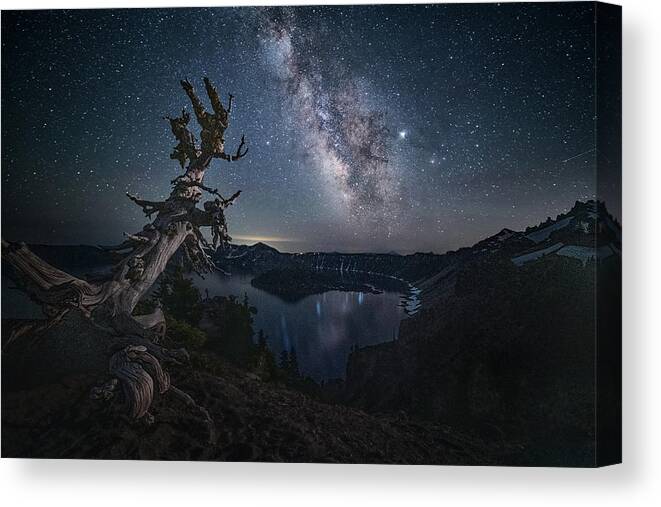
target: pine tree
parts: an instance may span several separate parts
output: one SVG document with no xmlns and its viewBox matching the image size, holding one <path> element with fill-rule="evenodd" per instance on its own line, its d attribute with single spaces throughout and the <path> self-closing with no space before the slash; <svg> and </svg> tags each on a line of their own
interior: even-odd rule
<svg viewBox="0 0 661 507">
<path fill-rule="evenodd" d="M 300 378 L 300 372 L 295 347 L 292 346 L 290 350 L 289 357 L 289 374 L 292 379 L 296 379 Z"/>
<path fill-rule="evenodd" d="M 289 364 L 290 364 L 288 351 L 285 349 L 280 353 L 279 367 L 286 373 L 290 372 L 289 371 Z"/>
<path fill-rule="evenodd" d="M 198 325 L 203 313 L 201 294 L 199 290 L 194 284 L 192 280 L 184 275 L 184 269 L 178 265 L 172 273 L 168 273 L 162 277 L 158 288 L 152 293 L 152 299 L 160 302 L 167 317 L 182 321 L 194 326 Z"/>
</svg>

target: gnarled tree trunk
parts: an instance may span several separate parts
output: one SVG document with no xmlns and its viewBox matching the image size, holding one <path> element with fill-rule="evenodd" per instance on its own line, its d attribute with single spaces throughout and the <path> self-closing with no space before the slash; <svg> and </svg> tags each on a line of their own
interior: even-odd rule
<svg viewBox="0 0 661 507">
<path fill-rule="evenodd" d="M 27 335 L 70 336 L 72 330 L 63 328 L 73 326 L 77 319 L 65 318 L 71 310 L 99 330 L 99 347 L 107 350 L 111 373 L 121 384 L 129 412 L 134 418 L 146 415 L 154 393 L 154 381 L 162 393 L 170 389 L 168 373 L 162 371 L 157 355 L 144 344 L 155 343 L 165 331 L 165 321 L 159 308 L 153 315 L 133 316 L 135 307 L 165 269 L 171 257 L 181 248 L 191 269 L 199 273 L 216 269 L 210 254 L 229 240 L 224 211 L 239 196 L 240 191 L 226 199 L 215 190 L 203 185 L 204 175 L 214 158 L 219 158 L 231 162 L 242 158 L 248 152 L 243 136 L 235 155 L 226 154 L 224 134 L 228 127 L 233 98 L 230 94 L 227 109 L 222 103 L 214 86 L 205 78 L 204 83 L 213 111 L 207 112 L 189 81 L 180 81 L 191 102 L 196 119 L 201 128 L 199 144 L 188 128 L 190 116 L 184 109 L 180 117 L 168 118 L 172 131 L 178 142 L 170 157 L 180 163 L 184 173 L 172 181 L 173 189 L 166 201 L 149 201 L 128 195 L 153 220 L 136 234 L 127 234 L 124 242 L 108 249 L 121 255 L 122 259 L 113 267 L 111 277 L 100 282 L 91 283 L 52 266 L 34 254 L 23 244 L 2 243 L 2 257 L 13 269 L 18 283 L 34 301 L 40 304 L 47 318 L 45 323 L 31 324 L 15 331 L 8 342 Z M 106 383 L 100 392 L 107 398 L 117 385 L 117 381 Z M 200 230 L 210 226 L 212 241 L 207 241 Z M 201 207 L 197 206 L 205 192 L 212 196 Z M 131 344 L 131 336 L 142 341 Z M 72 369 L 77 358 L 71 357 Z"/>
</svg>

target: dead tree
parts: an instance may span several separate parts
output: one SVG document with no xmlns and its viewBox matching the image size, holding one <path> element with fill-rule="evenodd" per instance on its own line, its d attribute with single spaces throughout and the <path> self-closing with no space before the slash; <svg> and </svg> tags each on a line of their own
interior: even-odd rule
<svg viewBox="0 0 661 507">
<path fill-rule="evenodd" d="M 85 318 L 103 336 L 107 346 L 111 372 L 121 385 L 129 412 L 134 417 L 142 417 L 151 405 L 155 381 L 159 390 L 164 392 L 170 389 L 169 378 L 158 361 L 172 355 L 156 345 L 165 328 L 163 315 L 159 308 L 153 315 L 132 315 L 136 305 L 152 286 L 176 251 L 183 249 L 185 259 L 193 270 L 200 273 L 216 269 L 211 254 L 231 239 L 228 234 L 224 211 L 239 196 L 240 191 L 226 199 L 218 191 L 203 184 L 205 174 L 214 158 L 232 162 L 245 156 L 248 151 L 243 135 L 235 154 L 225 153 L 225 133 L 229 125 L 233 97 L 230 94 L 227 108 L 222 104 L 217 91 L 208 78 L 203 79 L 213 111 L 207 111 L 189 81 L 180 81 L 191 102 L 194 113 L 201 130 L 199 144 L 188 127 L 190 115 L 183 109 L 181 117 L 168 118 L 173 133 L 178 142 L 170 157 L 180 163 L 185 172 L 173 181 L 171 195 L 165 201 L 151 201 L 128 195 L 152 221 L 136 234 L 128 234 L 122 243 L 110 249 L 121 256 L 108 279 L 93 283 L 67 273 L 49 264 L 33 253 L 23 244 L 2 243 L 2 259 L 12 267 L 19 285 L 44 311 L 46 321 L 27 329 L 20 329 L 13 337 L 45 333 L 67 336 L 66 328 Z M 202 233 L 204 226 L 211 229 L 212 242 L 208 242 Z M 212 194 L 211 198 L 198 207 L 205 192 Z M 105 385 L 117 386 L 116 380 Z M 100 391 L 108 395 L 108 388 Z"/>
</svg>

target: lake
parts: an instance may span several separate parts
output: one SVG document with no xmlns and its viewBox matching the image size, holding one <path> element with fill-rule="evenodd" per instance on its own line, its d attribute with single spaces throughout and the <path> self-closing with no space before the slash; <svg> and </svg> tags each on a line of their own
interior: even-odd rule
<svg viewBox="0 0 661 507">
<path fill-rule="evenodd" d="M 406 315 L 402 302 L 402 294 L 394 292 L 385 292 L 378 294 L 358 292 L 330 291 L 321 294 L 311 295 L 294 302 L 289 302 L 250 285 L 252 275 L 236 274 L 229 276 L 211 274 L 204 279 L 196 278 L 196 283 L 203 292 L 208 289 L 210 297 L 234 295 L 240 298 L 247 294 L 251 305 L 257 308 L 253 326 L 256 332 L 261 328 L 267 336 L 269 345 L 277 359 L 282 350 L 295 347 L 301 372 L 317 380 L 336 378 L 344 378 L 348 355 L 353 345 L 365 346 L 393 340 L 397 337 L 400 322 Z"/>
<path fill-rule="evenodd" d="M 270 348 L 278 359 L 282 350 L 295 347 L 301 372 L 319 381 L 325 379 L 344 378 L 348 355 L 353 345 L 364 346 L 394 340 L 398 335 L 400 321 L 409 313 L 413 313 L 418 309 L 417 289 L 412 288 L 407 300 L 398 292 L 384 292 L 377 294 L 358 292 L 331 291 L 306 297 L 294 302 L 289 302 L 252 286 L 250 282 L 252 275 L 234 273 L 230 276 L 213 273 L 203 279 L 193 276 L 202 293 L 207 289 L 210 297 L 234 295 L 240 299 L 247 293 L 251 305 L 257 308 L 253 327 L 256 334 L 261 328 L 267 336 Z M 2 300 L 2 318 L 41 318 L 41 311 L 21 292 L 8 289 L 10 284 L 3 275 Z"/>
</svg>

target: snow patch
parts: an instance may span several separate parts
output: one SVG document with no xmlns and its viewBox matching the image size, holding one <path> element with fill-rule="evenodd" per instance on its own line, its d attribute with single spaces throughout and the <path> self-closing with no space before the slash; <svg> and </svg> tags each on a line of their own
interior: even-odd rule
<svg viewBox="0 0 661 507">
<path fill-rule="evenodd" d="M 604 259 L 614 254 L 612 249 L 609 245 L 605 245 L 598 248 L 589 247 L 572 245 L 567 245 L 558 251 L 557 254 L 558 255 L 579 259 L 585 267 L 588 261 L 596 259 Z"/>
<path fill-rule="evenodd" d="M 559 221 L 542 229 L 526 235 L 526 237 L 536 243 L 539 243 L 546 240 L 550 236 L 552 232 L 564 228 L 571 223 L 573 217 L 567 217 Z"/>
<path fill-rule="evenodd" d="M 515 257 L 511 259 L 515 265 L 520 266 L 526 263 L 531 261 L 536 260 L 544 256 L 554 252 L 560 249 L 564 246 L 563 243 L 559 242 L 549 247 L 525 254 Z"/>
</svg>

